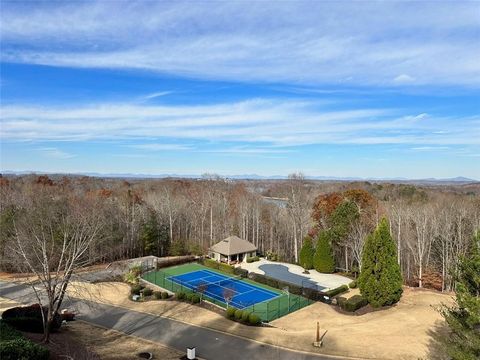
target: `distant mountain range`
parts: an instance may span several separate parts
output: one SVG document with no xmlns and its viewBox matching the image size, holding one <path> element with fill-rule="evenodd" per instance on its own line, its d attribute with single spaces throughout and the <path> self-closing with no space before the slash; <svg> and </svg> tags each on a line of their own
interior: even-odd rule
<svg viewBox="0 0 480 360">
<path fill-rule="evenodd" d="M 435 178 L 411 179 L 402 177 L 388 178 L 373 178 L 351 177 L 319 176 L 306 176 L 307 180 L 330 181 L 365 181 L 384 182 L 428 184 L 445 183 L 451 183 L 455 184 L 464 183 L 476 183 L 480 180 L 460 176 L 452 178 Z M 0 172 L 5 175 L 47 174 L 53 176 L 61 176 L 65 175 L 74 176 L 86 176 L 97 177 L 118 178 L 141 179 L 170 178 L 182 178 L 197 179 L 202 178 L 202 175 L 186 174 L 145 174 L 123 173 L 97 173 L 93 172 L 65 173 L 57 173 L 34 171 L 10 171 L 6 170 Z M 266 176 L 254 174 L 241 174 L 239 175 L 221 175 L 225 178 L 237 180 L 285 180 L 289 176 L 281 175 Z"/>
</svg>

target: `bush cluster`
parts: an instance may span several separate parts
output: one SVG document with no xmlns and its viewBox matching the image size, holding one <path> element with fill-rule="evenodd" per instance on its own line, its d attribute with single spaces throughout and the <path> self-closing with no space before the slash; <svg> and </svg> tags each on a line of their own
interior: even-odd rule
<svg viewBox="0 0 480 360">
<path fill-rule="evenodd" d="M 173 266 L 191 262 L 195 261 L 196 257 L 192 255 L 187 255 L 189 256 L 183 256 L 178 258 L 172 259 L 162 259 L 162 261 L 156 263 L 156 267 L 157 271 L 159 269 Z"/>
<path fill-rule="evenodd" d="M 184 291 L 180 291 L 176 293 L 176 296 L 177 300 L 181 301 L 185 301 L 184 300 L 193 304 L 201 303 L 200 302 L 200 296 L 194 293 L 188 292 L 189 293 L 182 292 Z M 168 293 L 165 293 L 167 297 L 168 297 Z M 162 295 L 162 299 L 164 295 Z"/>
<path fill-rule="evenodd" d="M 203 265 L 214 269 L 218 269 L 219 267 L 219 263 L 217 261 L 210 259 L 203 259 L 202 263 Z"/>
<path fill-rule="evenodd" d="M 144 288 L 142 292 L 144 294 L 142 295 L 147 297 L 152 295 L 153 294 L 153 290 L 149 288 Z"/>
<path fill-rule="evenodd" d="M 168 299 L 170 296 L 168 292 L 161 292 L 161 299 Z"/>
<path fill-rule="evenodd" d="M 43 333 L 43 325 L 42 310 L 45 317 L 47 316 L 48 311 L 46 307 L 42 307 L 38 304 L 33 304 L 35 305 L 16 307 L 6 310 L 2 315 L 2 320 L 8 325 L 18 330 L 29 332 Z M 54 316 L 53 322 L 50 326 L 50 331 L 53 332 L 57 331 L 60 327 L 62 322 L 60 314 L 56 313 Z"/>
<path fill-rule="evenodd" d="M 260 260 L 259 256 L 254 256 L 252 257 L 247 257 L 246 261 L 248 262 L 246 263 L 250 263 L 255 262 Z"/>
<path fill-rule="evenodd" d="M 217 261 L 210 259 L 204 259 L 202 262 L 203 265 L 211 268 L 219 270 L 226 273 L 233 274 L 235 273 L 235 269 L 234 267 L 227 264 L 217 262 Z"/>
<path fill-rule="evenodd" d="M 240 277 L 247 278 L 248 276 L 248 270 L 240 268 L 241 267 L 235 267 L 234 270 L 234 274 L 237 275 L 242 276 Z"/>
<path fill-rule="evenodd" d="M 348 284 L 349 288 L 352 289 L 356 288 L 357 286 L 357 282 L 358 281 L 354 280 Z"/>
<path fill-rule="evenodd" d="M 246 310 L 240 310 L 233 307 L 230 307 L 226 309 L 226 317 L 229 319 L 243 323 L 247 325 L 251 325 L 254 326 L 261 324 L 261 320 L 259 316 Z"/>
<path fill-rule="evenodd" d="M 342 297 L 337 299 L 338 303 L 338 304 L 342 309 L 346 311 L 353 312 L 368 304 L 368 302 L 365 298 L 360 295 L 355 295 L 348 299 L 342 298 Z"/>
<path fill-rule="evenodd" d="M 132 285 L 130 290 L 130 294 L 133 295 L 140 295 L 140 293 L 143 289 L 145 287 L 139 284 L 135 284 L 137 285 Z"/>
<path fill-rule="evenodd" d="M 219 265 L 218 269 L 223 272 L 231 274 L 234 274 L 234 267 L 227 264 L 221 263 L 219 263 Z"/>
<path fill-rule="evenodd" d="M 19 359 L 26 360 L 48 360 L 50 356 L 49 350 L 24 338 L 22 334 L 14 329 L 3 321 L 0 321 L 0 359 L 5 360 L 15 360 Z"/>
</svg>

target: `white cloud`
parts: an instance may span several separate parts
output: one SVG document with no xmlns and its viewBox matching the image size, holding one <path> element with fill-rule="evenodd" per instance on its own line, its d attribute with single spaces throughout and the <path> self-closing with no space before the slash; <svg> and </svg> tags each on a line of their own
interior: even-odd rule
<svg viewBox="0 0 480 360">
<path fill-rule="evenodd" d="M 246 11 L 244 2 L 226 2 L 207 8 L 202 2 L 141 2 L 99 1 L 85 3 L 77 2 L 22 6 L 12 2 L 3 4 L 1 19 L 2 57 L 4 61 L 78 67 L 146 69 L 151 71 L 194 77 L 232 80 L 237 81 L 286 82 L 294 84 L 401 85 L 480 85 L 480 45 L 478 41 L 478 3 L 472 2 L 314 2 L 259 2 Z"/>
<path fill-rule="evenodd" d="M 189 150 L 191 141 L 219 142 L 242 145 L 248 144 L 260 146 L 279 147 L 313 144 L 410 144 L 417 147 L 424 146 L 461 144 L 480 145 L 480 119 L 476 117 L 438 117 L 426 114 L 410 115 L 400 115 L 398 110 L 361 108 L 349 110 L 335 110 L 312 102 L 287 100 L 253 99 L 246 101 L 197 106 L 178 105 L 156 106 L 141 104 L 109 103 L 92 106 L 67 108 L 63 106 L 53 107 L 19 106 L 7 105 L 2 108 L 2 125 L 0 129 L 0 139 L 12 141 L 76 141 L 125 139 L 144 141 L 140 148 L 147 150 Z M 251 151 L 236 147 L 235 151 Z"/>
<path fill-rule="evenodd" d="M 393 79 L 394 83 L 403 84 L 413 83 L 415 80 L 415 78 L 406 74 L 401 74 Z"/>
</svg>

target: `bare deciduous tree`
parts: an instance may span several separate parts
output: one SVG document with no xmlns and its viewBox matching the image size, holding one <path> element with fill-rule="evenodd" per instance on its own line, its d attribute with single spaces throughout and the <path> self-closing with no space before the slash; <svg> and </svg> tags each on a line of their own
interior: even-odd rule
<svg viewBox="0 0 480 360">
<path fill-rule="evenodd" d="M 72 276 L 76 271 L 90 263 L 92 259 L 88 252 L 92 245 L 97 239 L 101 226 L 101 219 L 95 215 L 95 202 L 85 198 L 66 199 L 50 192 L 36 195 L 30 199 L 20 218 L 15 223 L 15 241 L 10 249 L 22 260 L 23 271 L 31 273 L 34 279 L 30 284 L 39 304 L 47 309 L 47 314 L 42 313 L 44 329 L 44 341 L 49 342 L 50 331 L 55 315 L 59 312 Z"/>
</svg>

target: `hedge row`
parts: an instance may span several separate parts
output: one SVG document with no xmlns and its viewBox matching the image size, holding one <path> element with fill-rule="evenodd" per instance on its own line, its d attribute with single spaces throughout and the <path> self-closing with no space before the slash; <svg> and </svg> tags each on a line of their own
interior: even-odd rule
<svg viewBox="0 0 480 360">
<path fill-rule="evenodd" d="M 22 334 L 14 329 L 3 321 L 0 321 L 0 359 L 5 360 L 16 360 L 20 359 L 25 360 L 48 360 L 50 356 L 49 350 L 24 338 Z"/>
<path fill-rule="evenodd" d="M 217 262 L 217 261 L 210 259 L 204 259 L 202 263 L 204 265 L 211 268 L 219 270 L 226 273 L 233 274 L 235 273 L 235 269 L 234 267 L 227 264 Z"/>
<path fill-rule="evenodd" d="M 232 320 L 244 323 L 245 324 L 255 326 L 259 325 L 261 322 L 261 320 L 259 316 L 255 314 L 245 310 L 240 310 L 233 307 L 230 307 L 226 309 L 226 317 Z"/>
<path fill-rule="evenodd" d="M 337 295 L 345 292 L 349 290 L 349 287 L 346 285 L 342 285 L 342 286 L 326 291 L 325 294 L 330 297 L 333 297 Z"/>
<path fill-rule="evenodd" d="M 341 297 L 340 297 L 336 300 L 338 300 L 338 305 L 344 310 L 349 312 L 353 312 L 367 305 L 369 303 L 368 302 L 365 298 L 360 295 L 355 295 L 348 299 Z"/>
<path fill-rule="evenodd" d="M 189 263 L 195 261 L 196 257 L 192 255 L 187 255 L 189 256 L 183 256 L 178 258 L 172 259 L 166 259 L 156 263 L 156 268 L 157 270 L 163 268 L 179 265 L 186 263 Z"/>
<path fill-rule="evenodd" d="M 279 280 L 260 274 L 251 272 L 249 276 L 253 281 L 258 282 L 277 289 L 283 289 L 287 286 L 289 288 L 289 292 L 296 295 L 303 295 L 302 287 L 286 282 Z"/>
<path fill-rule="evenodd" d="M 45 317 L 46 317 L 48 311 L 46 307 L 41 308 L 39 304 L 35 304 L 28 306 L 23 306 L 11 308 L 2 313 L 2 321 L 6 324 L 18 330 L 29 332 L 42 333 L 44 330 L 43 325 L 42 310 Z M 50 331 L 55 332 L 60 328 L 62 320 L 60 315 L 58 313 L 54 315 L 53 321 L 50 326 Z"/>
<path fill-rule="evenodd" d="M 252 256 L 254 257 L 247 257 L 246 262 L 249 263 L 255 262 L 260 260 L 261 259 L 257 256 Z"/>
</svg>

